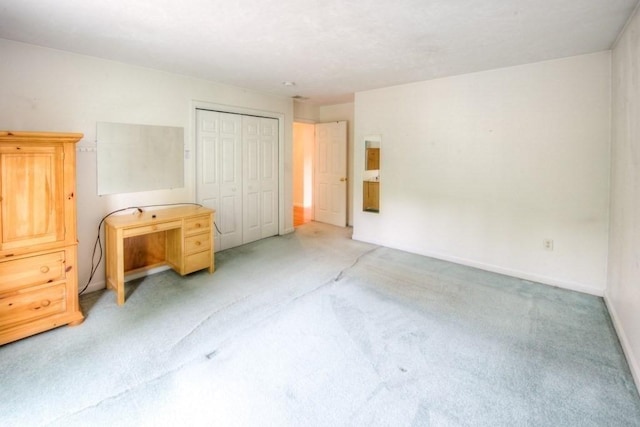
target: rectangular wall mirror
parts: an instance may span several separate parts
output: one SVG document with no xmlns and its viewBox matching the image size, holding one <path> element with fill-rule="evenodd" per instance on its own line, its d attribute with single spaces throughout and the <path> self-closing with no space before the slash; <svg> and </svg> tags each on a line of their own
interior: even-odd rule
<svg viewBox="0 0 640 427">
<path fill-rule="evenodd" d="M 368 212 L 379 213 L 380 177 L 380 146 L 381 140 L 380 136 L 370 136 L 365 138 L 365 168 L 363 176 L 363 211 Z"/>
</svg>

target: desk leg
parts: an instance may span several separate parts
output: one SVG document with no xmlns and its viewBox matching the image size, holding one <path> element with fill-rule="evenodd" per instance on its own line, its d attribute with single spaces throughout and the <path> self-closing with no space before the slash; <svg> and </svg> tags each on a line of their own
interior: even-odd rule
<svg viewBox="0 0 640 427">
<path fill-rule="evenodd" d="M 106 281 L 107 287 L 116 292 L 118 305 L 123 305 L 125 301 L 124 268 L 124 249 L 123 234 L 122 230 L 116 230 L 110 227 L 106 227 Z"/>
</svg>

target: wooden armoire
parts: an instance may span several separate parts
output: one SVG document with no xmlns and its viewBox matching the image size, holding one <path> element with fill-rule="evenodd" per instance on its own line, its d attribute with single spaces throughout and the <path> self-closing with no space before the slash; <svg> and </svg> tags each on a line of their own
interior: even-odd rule
<svg viewBox="0 0 640 427">
<path fill-rule="evenodd" d="M 75 325 L 84 321 L 78 302 L 78 286 L 75 169 L 75 144 L 84 136 L 79 133 L 64 133 L 0 131 L 0 345 L 66 324 Z"/>
</svg>

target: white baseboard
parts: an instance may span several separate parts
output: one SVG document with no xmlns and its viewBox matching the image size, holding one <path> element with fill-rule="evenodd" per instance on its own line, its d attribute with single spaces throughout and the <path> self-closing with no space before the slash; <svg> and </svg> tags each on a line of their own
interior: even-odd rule
<svg viewBox="0 0 640 427">
<path fill-rule="evenodd" d="M 604 290 L 580 283 L 555 278 L 503 267 L 493 265 L 455 257 L 443 257 L 444 260 L 492 272 L 522 279 L 565 289 L 579 292 L 601 297 L 604 295 Z"/>
<path fill-rule="evenodd" d="M 97 282 L 93 282 L 87 286 L 86 290 L 82 293 L 89 293 L 101 290 L 107 287 L 104 280 L 101 281 Z"/>
<path fill-rule="evenodd" d="M 413 248 L 390 246 L 374 240 L 367 239 L 363 239 L 354 232 L 353 239 L 383 246 L 437 259 L 496 273 L 544 284 L 565 289 L 579 292 L 601 297 L 604 295 L 604 289 L 598 288 L 584 284 L 531 273 L 476 261 L 440 253 L 436 253 L 424 251 Z"/>
<path fill-rule="evenodd" d="M 605 291 L 604 300 L 613 324 L 624 352 L 627 361 L 631 371 L 637 389 L 640 393 L 640 362 L 639 355 L 634 354 L 625 330 L 621 322 L 618 314 L 607 293 Z"/>
<path fill-rule="evenodd" d="M 140 272 L 128 275 L 124 277 L 125 282 L 133 280 L 139 278 L 144 277 L 164 271 L 169 270 L 171 267 L 167 265 L 163 265 L 150 269 L 146 271 L 140 271 Z M 92 282 L 87 288 L 84 293 L 88 293 L 98 291 L 106 288 L 106 282 L 104 280 L 97 282 Z"/>
</svg>

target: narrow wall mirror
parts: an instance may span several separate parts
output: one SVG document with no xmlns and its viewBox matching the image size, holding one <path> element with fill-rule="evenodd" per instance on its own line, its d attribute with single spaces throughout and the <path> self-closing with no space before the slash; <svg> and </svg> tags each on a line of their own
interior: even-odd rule
<svg viewBox="0 0 640 427">
<path fill-rule="evenodd" d="M 380 144 L 381 140 L 380 136 L 371 136 L 365 138 L 365 170 L 363 176 L 363 211 L 370 212 L 379 213 L 380 169 Z"/>
</svg>

